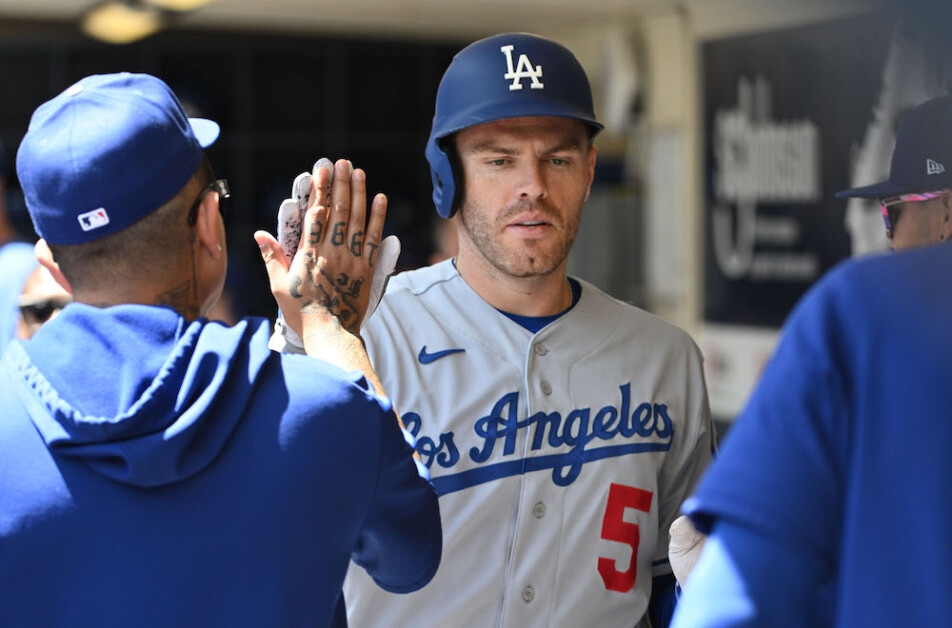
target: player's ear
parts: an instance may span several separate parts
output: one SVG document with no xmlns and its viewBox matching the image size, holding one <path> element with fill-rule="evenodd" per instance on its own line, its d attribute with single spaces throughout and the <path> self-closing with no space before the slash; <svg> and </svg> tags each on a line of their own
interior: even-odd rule
<svg viewBox="0 0 952 628">
<path fill-rule="evenodd" d="M 591 190 L 591 186 L 594 179 L 597 149 L 594 145 L 590 145 L 588 153 L 588 187 L 586 191 L 585 200 L 588 200 Z"/>
<path fill-rule="evenodd" d="M 54 259 L 48 244 L 42 237 L 35 243 L 35 255 L 39 263 L 48 270 L 58 284 L 72 296 L 73 292 L 68 282 L 62 272 L 58 264 Z"/>
<path fill-rule="evenodd" d="M 220 224 L 221 220 L 219 208 L 220 199 L 218 192 L 212 192 L 205 195 L 197 211 L 195 226 L 197 243 L 215 260 L 223 253 L 223 231 Z"/>
</svg>

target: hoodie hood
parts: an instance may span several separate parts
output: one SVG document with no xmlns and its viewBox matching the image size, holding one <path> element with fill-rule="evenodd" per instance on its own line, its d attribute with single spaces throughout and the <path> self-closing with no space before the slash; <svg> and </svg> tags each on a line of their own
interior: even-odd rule
<svg viewBox="0 0 952 628">
<path fill-rule="evenodd" d="M 137 305 L 124 305 L 103 309 L 72 303 L 27 342 L 11 344 L 4 356 L 16 377 L 18 393 L 37 430 L 53 453 L 81 459 L 94 470 L 118 482 L 138 486 L 156 486 L 179 481 L 201 471 L 215 460 L 241 420 L 271 353 L 267 347 L 269 327 L 264 319 L 247 319 L 230 328 L 203 318 L 189 324 L 172 309 Z"/>
</svg>

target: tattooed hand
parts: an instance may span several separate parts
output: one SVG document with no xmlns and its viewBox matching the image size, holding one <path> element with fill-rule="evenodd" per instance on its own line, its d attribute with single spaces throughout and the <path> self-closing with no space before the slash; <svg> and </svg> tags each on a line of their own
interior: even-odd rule
<svg viewBox="0 0 952 628">
<path fill-rule="evenodd" d="M 357 335 L 370 299 L 370 286 L 386 213 L 387 199 L 383 194 L 377 194 L 367 217 L 366 176 L 361 169 L 354 170 L 347 160 L 339 160 L 335 165 L 332 189 L 329 171 L 320 168 L 312 184 L 314 188 L 308 202 L 301 239 L 293 258 L 288 260 L 278 243 L 270 234 L 258 231 L 255 235 L 267 267 L 271 288 L 287 324 L 304 339 L 310 326 L 322 327 L 334 318 L 349 332 Z"/>
</svg>

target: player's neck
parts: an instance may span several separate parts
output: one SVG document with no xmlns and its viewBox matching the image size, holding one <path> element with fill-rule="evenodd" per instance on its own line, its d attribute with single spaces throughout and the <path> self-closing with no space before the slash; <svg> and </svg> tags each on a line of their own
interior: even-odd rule
<svg viewBox="0 0 952 628">
<path fill-rule="evenodd" d="M 185 278 L 178 283 L 162 286 L 155 286 L 143 284 L 134 285 L 124 284 L 122 289 L 115 289 L 103 288 L 83 290 L 76 290 L 73 296 L 75 302 L 83 303 L 101 308 L 105 308 L 117 305 L 130 304 L 170 307 L 189 321 L 194 320 L 199 317 L 200 313 L 192 283 Z"/>
<path fill-rule="evenodd" d="M 528 277 L 512 277 L 483 260 L 464 255 L 456 257 L 456 266 L 461 276 L 480 297 L 497 309 L 520 316 L 550 316 L 561 313 L 571 306 L 572 298 L 571 288 L 566 278 L 565 271 L 566 261 L 548 275 Z"/>
</svg>

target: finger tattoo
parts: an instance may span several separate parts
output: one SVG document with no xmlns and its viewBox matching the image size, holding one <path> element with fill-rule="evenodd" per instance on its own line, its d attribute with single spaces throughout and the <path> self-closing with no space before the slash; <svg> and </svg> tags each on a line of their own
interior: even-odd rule
<svg viewBox="0 0 952 628">
<path fill-rule="evenodd" d="M 317 244 L 321 242 L 323 235 L 324 228 L 324 224 L 319 221 L 315 221 L 312 225 L 311 229 L 309 233 L 309 244 Z"/>
<path fill-rule="evenodd" d="M 357 231 L 351 236 L 350 250 L 353 255 L 360 258 L 362 251 L 362 241 L 363 231 Z"/>
<path fill-rule="evenodd" d="M 367 242 L 366 241 L 365 246 L 370 249 L 369 257 L 368 262 L 369 260 L 369 266 L 372 267 L 374 266 L 374 259 L 375 253 L 379 245 L 375 243 Z"/>
</svg>

